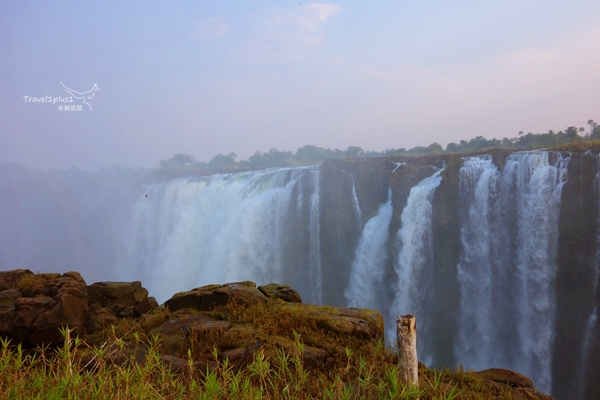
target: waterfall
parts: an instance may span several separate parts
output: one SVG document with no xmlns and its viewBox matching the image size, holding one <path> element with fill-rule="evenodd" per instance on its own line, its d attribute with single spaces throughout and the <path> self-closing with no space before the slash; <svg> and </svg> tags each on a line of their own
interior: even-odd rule
<svg viewBox="0 0 600 400">
<path fill-rule="evenodd" d="M 313 288 L 310 299 L 306 299 L 318 304 L 322 304 L 322 281 L 320 239 L 320 221 L 319 216 L 320 196 L 320 176 L 318 168 L 310 171 L 314 189 L 310 196 L 310 216 L 309 229 L 310 243 L 309 252 L 310 256 L 309 263 L 309 271 L 311 279 L 311 287 Z"/>
<path fill-rule="evenodd" d="M 487 156 L 466 158 L 460 171 L 460 193 L 463 204 L 467 209 L 462 218 L 461 240 L 464 246 L 458 271 L 461 299 L 459 339 L 455 351 L 458 361 L 466 367 L 477 369 L 495 366 L 516 369 L 530 377 L 540 390 L 548 392 L 551 387 L 551 366 L 556 308 L 554 284 L 557 268 L 558 219 L 562 187 L 565 182 L 569 158 L 564 159 L 559 155 L 554 165 L 549 164 L 549 152 L 512 153 L 507 159 L 501 175 Z"/>
<path fill-rule="evenodd" d="M 294 285 L 301 293 L 305 301 L 319 302 L 321 298 L 321 282 L 319 238 L 319 204 L 320 176 L 318 167 L 276 169 L 205 177 L 191 177 L 150 185 L 134 206 L 131 227 L 126 239 L 128 254 L 121 260 L 122 270 L 127 272 L 122 278 L 141 280 L 161 302 L 176 292 L 209 283 L 238 281 L 248 279 L 258 283 L 283 282 Z"/>
<path fill-rule="evenodd" d="M 388 232 L 393 212 L 392 203 L 392 190 L 388 189 L 388 201 L 381 205 L 377 214 L 366 223 L 363 229 L 351 268 L 350 283 L 344 294 L 349 306 L 375 309 L 379 308 L 377 293 L 382 291 L 385 262 L 387 252 L 385 248 L 389 234 Z"/>
<path fill-rule="evenodd" d="M 357 226 L 358 226 L 362 227 L 363 223 L 362 218 L 362 213 L 356 191 L 356 187 L 354 175 L 352 173 L 348 173 L 342 169 L 342 171 L 345 175 L 349 177 L 352 183 L 352 201 L 353 207 L 357 222 Z"/>
<path fill-rule="evenodd" d="M 352 197 L 354 212 L 355 210 L 356 217 L 360 224 L 361 222 L 362 224 L 362 213 L 360 207 L 359 201 L 357 196 L 354 177 L 353 175 L 350 175 L 352 179 L 352 193 L 353 199 Z"/>
<path fill-rule="evenodd" d="M 461 297 L 461 307 L 459 317 L 458 347 L 462 358 L 469 361 L 468 368 L 483 369 L 494 363 L 490 358 L 497 354 L 492 347 L 499 342 L 495 336 L 496 328 L 489 313 L 492 309 L 493 261 L 493 246 L 498 242 L 496 235 L 500 230 L 493 224 L 492 217 L 495 211 L 492 203 L 497 195 L 497 183 L 499 172 L 489 156 L 465 158 L 460 170 L 459 193 L 462 204 L 469 205 L 463 217 L 464 222 L 461 229 L 461 240 L 463 247 L 463 252 L 457 268 Z"/>
<path fill-rule="evenodd" d="M 401 227 L 396 235 L 399 249 L 398 259 L 395 266 L 398 282 L 390 312 L 386 329 L 388 341 L 395 337 L 395 316 L 406 314 L 412 314 L 416 315 L 419 325 L 420 339 L 418 343 L 418 352 L 420 360 L 431 363 L 433 349 L 428 345 L 427 332 L 433 321 L 430 322 L 427 308 L 432 296 L 428 288 L 433 273 L 432 256 L 432 200 L 434 192 L 441 182 L 441 169 L 429 177 L 423 180 L 411 189 L 405 206 L 401 215 Z"/>
</svg>

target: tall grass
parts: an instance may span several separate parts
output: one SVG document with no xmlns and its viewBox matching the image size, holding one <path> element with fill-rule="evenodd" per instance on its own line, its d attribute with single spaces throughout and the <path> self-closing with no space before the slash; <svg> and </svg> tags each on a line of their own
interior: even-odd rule
<svg viewBox="0 0 600 400">
<path fill-rule="evenodd" d="M 487 389 L 482 380 L 461 369 L 454 371 L 434 371 L 421 367 L 418 387 L 401 385 L 397 366 L 389 361 L 393 357 L 380 341 L 369 354 L 356 354 L 347 347 L 345 351 L 345 365 L 331 371 L 305 369 L 302 358 L 303 346 L 299 335 L 295 335 L 293 351 L 277 350 L 275 357 L 267 357 L 264 351 L 258 351 L 247 367 L 236 372 L 227 359 L 220 361 L 216 349 L 212 352 L 216 368 L 203 370 L 196 367 L 188 349 L 188 370 L 178 374 L 173 373 L 160 358 L 160 339 L 152 335 L 146 343 L 146 355 L 143 363 L 131 360 L 120 365 L 105 362 L 108 350 L 125 344 L 116 337 L 100 346 L 91 346 L 72 336 L 68 329 L 63 330 L 64 344 L 59 348 L 40 347 L 26 352 L 20 345 L 12 345 L 8 340 L 0 339 L 0 398 L 5 399 L 385 399 L 441 399 L 470 398 L 474 399 L 513 398 L 509 390 L 499 397 L 499 392 Z"/>
</svg>

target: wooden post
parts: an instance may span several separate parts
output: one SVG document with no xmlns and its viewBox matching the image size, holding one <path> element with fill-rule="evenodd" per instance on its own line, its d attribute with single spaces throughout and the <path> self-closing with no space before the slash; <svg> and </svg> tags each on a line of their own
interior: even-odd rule
<svg viewBox="0 0 600 400">
<path fill-rule="evenodd" d="M 408 385 L 418 385 L 418 363 L 416 341 L 416 316 L 408 314 L 410 315 L 398 316 L 397 319 L 397 340 L 399 356 L 398 359 L 398 365 L 400 373 L 401 382 Z"/>
</svg>

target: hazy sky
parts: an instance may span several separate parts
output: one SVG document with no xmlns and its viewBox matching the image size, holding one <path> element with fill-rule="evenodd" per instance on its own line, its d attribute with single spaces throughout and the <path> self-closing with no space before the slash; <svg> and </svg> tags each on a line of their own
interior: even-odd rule
<svg viewBox="0 0 600 400">
<path fill-rule="evenodd" d="M 344 149 L 353 144 L 371 150 L 453 142 L 481 135 L 488 138 L 516 137 L 519 131 L 543 132 L 585 125 L 588 119 L 600 120 L 600 4 L 599 0 L 398 1 L 311 3 L 303 1 L 147 1 L 50 2 L 0 1 L 0 162 L 15 162 L 30 167 L 41 168 L 78 166 L 87 170 L 115 164 L 151 167 L 179 152 L 195 155 L 198 160 L 207 161 L 217 153 L 235 152 L 242 158 L 273 148 L 294 151 L 305 144 Z M 72 97 L 73 103 L 27 103 L 23 97 Z M 61 83 L 79 93 L 98 88 L 87 104 L 68 93 Z M 82 111 L 70 111 L 79 104 Z"/>
</svg>

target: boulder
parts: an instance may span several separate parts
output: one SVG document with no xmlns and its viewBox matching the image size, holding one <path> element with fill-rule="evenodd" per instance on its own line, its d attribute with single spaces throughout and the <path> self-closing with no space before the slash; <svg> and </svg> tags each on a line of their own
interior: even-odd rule
<svg viewBox="0 0 600 400">
<path fill-rule="evenodd" d="M 327 359 L 328 353 L 326 350 L 304 344 L 300 356 L 305 366 L 312 368 L 317 368 L 323 365 Z M 289 355 L 297 354 L 299 350 L 296 344 L 293 340 L 280 336 L 277 336 L 270 338 L 269 343 L 270 345 L 282 350 Z M 277 355 L 272 349 L 267 349 L 267 352 L 273 357 Z"/>
<path fill-rule="evenodd" d="M 352 336 L 360 339 L 369 340 L 376 340 L 383 338 L 384 330 L 384 323 L 383 318 L 379 312 L 373 310 L 353 308 L 323 306 L 290 304 L 286 307 L 290 308 L 299 315 L 308 320 L 313 320 L 318 327 L 335 335 L 342 336 Z"/>
<path fill-rule="evenodd" d="M 227 358 L 229 366 L 230 365 L 235 365 L 241 358 L 245 353 L 246 349 L 246 348 L 242 347 L 238 347 L 236 348 L 223 351 L 219 354 L 219 361 L 224 362 Z"/>
<path fill-rule="evenodd" d="M 232 301 L 242 306 L 248 306 L 260 303 L 266 303 L 268 299 L 260 290 L 256 289 L 256 284 L 249 281 L 232 283 L 222 285 L 209 285 L 193 289 L 189 291 L 177 293 L 170 299 L 165 302 L 165 305 L 171 312 L 186 308 L 194 308 L 201 311 L 212 311 L 216 307 L 225 305 Z"/>
<path fill-rule="evenodd" d="M 156 300 L 148 296 L 148 291 L 144 288 L 138 280 L 133 282 L 97 282 L 87 287 L 90 306 L 97 304 L 112 311 L 118 317 L 133 317 L 145 314 L 157 306 Z"/>
<path fill-rule="evenodd" d="M 28 279 L 23 277 L 33 277 L 34 273 L 27 269 L 18 269 L 16 270 L 4 271 L 0 271 L 0 291 L 11 289 L 19 288 L 19 284 L 23 278 L 24 281 Z"/>
<path fill-rule="evenodd" d="M 218 321 L 211 317 L 206 315 L 197 315 L 177 320 L 170 320 L 161 325 L 153 330 L 153 333 L 167 335 L 181 334 L 182 335 L 188 335 L 190 331 L 198 327 L 203 327 L 210 323 L 223 322 L 228 322 L 226 321 Z"/>
<path fill-rule="evenodd" d="M 86 324 L 86 333 L 91 334 L 98 332 L 108 327 L 114 323 L 118 320 L 116 316 L 113 312 L 106 308 L 100 307 L 95 308 L 97 309 L 91 309 L 88 320 Z"/>
<path fill-rule="evenodd" d="M 491 380 L 495 382 L 517 388 L 523 388 L 534 389 L 534 386 L 532 380 L 524 375 L 510 370 L 498 368 L 492 368 L 476 372 L 477 375 L 485 379 Z"/>
<path fill-rule="evenodd" d="M 11 307 L 14 307 L 14 303 L 18 298 L 22 297 L 21 291 L 17 289 L 8 289 L 0 292 L 0 311 L 7 309 Z"/>
<path fill-rule="evenodd" d="M 39 316 L 48 309 L 53 307 L 56 303 L 52 298 L 45 296 L 39 296 L 34 298 L 22 297 L 15 301 L 15 318 L 11 325 L 10 331 L 13 336 L 28 344 L 28 340 L 31 333 L 31 327 Z"/>
<path fill-rule="evenodd" d="M 83 335 L 88 317 L 88 299 L 85 281 L 78 272 L 34 274 L 28 270 L 0 271 L 0 328 L 0 335 L 30 345 L 42 345 L 57 344 L 63 341 L 61 330 L 66 327 L 72 328 L 74 335 Z"/>
<path fill-rule="evenodd" d="M 287 285 L 282 285 L 275 283 L 270 284 L 257 287 L 263 294 L 269 298 L 274 299 L 280 299 L 287 302 L 296 303 L 302 303 L 301 297 L 298 292 L 294 289 Z"/>
<path fill-rule="evenodd" d="M 72 329 L 74 334 L 79 336 L 83 336 L 88 317 L 88 299 L 87 294 L 74 287 L 67 286 L 61 289 L 55 297 L 52 302 L 37 318 L 31 327 L 31 334 L 28 339 L 31 344 L 53 344 L 60 343 L 62 339 L 61 329 L 67 326 Z"/>
</svg>

